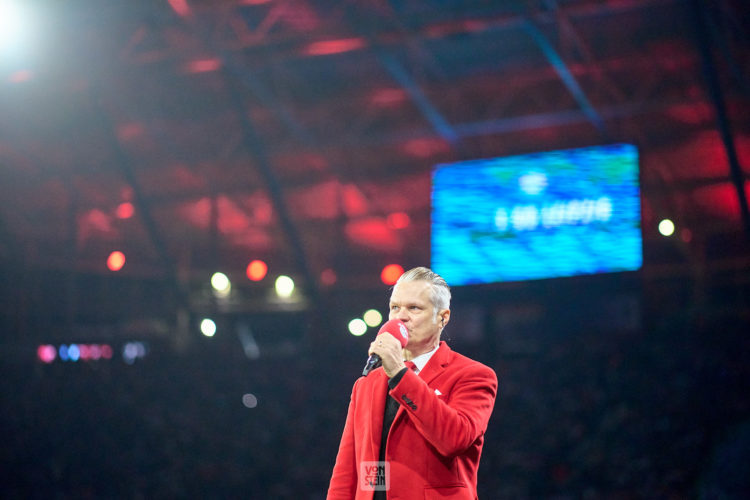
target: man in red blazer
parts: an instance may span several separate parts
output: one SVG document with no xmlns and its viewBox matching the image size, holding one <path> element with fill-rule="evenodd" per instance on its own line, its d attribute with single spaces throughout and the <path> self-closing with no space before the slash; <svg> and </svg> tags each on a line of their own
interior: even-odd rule
<svg viewBox="0 0 750 500">
<path fill-rule="evenodd" d="M 382 366 L 356 381 L 353 388 L 346 421 L 327 496 L 329 500 L 358 500 L 477 499 L 477 472 L 486 430 L 497 392 L 497 379 L 493 369 L 452 351 L 439 336 L 450 318 L 450 290 L 444 279 L 427 268 L 419 267 L 404 273 L 394 287 L 390 300 L 389 319 L 400 319 L 409 330 L 409 341 L 405 348 L 392 335 L 379 335 L 368 350 L 382 358 Z"/>
</svg>

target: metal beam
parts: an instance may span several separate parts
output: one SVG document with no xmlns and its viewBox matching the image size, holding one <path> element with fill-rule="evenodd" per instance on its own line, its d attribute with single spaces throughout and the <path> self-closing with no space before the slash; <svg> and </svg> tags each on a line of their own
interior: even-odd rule
<svg viewBox="0 0 750 500">
<path fill-rule="evenodd" d="M 152 215 L 150 204 L 141 187 L 132 168 L 130 160 L 115 134 L 115 127 L 101 106 L 101 95 L 99 90 L 96 86 L 92 89 L 91 100 L 94 114 L 93 118 L 98 122 L 115 160 L 115 166 L 133 192 L 133 202 L 151 243 L 155 249 L 163 267 L 168 282 L 174 293 L 179 304 L 186 307 L 190 306 L 187 296 L 179 285 L 175 264 L 170 257 L 160 231 Z"/>
<path fill-rule="evenodd" d="M 538 28 L 528 19 L 524 25 L 524 29 L 532 38 L 537 44 L 564 84 L 576 101 L 578 105 L 584 113 L 589 121 L 602 135 L 606 136 L 607 132 L 603 120 L 588 98 L 576 79 L 557 51 Z"/>
<path fill-rule="evenodd" d="M 246 111 L 247 107 L 240 82 L 231 74 L 225 70 L 225 77 L 231 98 L 235 104 L 241 124 L 243 137 L 247 151 L 252 155 L 258 170 L 262 176 L 273 205 L 277 212 L 284 232 L 287 236 L 297 265 L 304 278 L 314 302 L 319 305 L 320 295 L 317 282 L 310 268 L 302 241 L 288 209 L 281 185 L 274 173 L 263 142 L 256 132 L 255 127 Z"/>
<path fill-rule="evenodd" d="M 457 142 L 458 137 L 453 128 L 445 118 L 432 103 L 422 91 L 419 86 L 402 66 L 394 57 L 382 50 L 377 50 L 378 58 L 391 75 L 396 81 L 407 93 L 425 118 L 431 125 L 438 135 L 453 145 Z"/>
<path fill-rule="evenodd" d="M 745 234 L 750 237 L 750 213 L 748 209 L 748 202 L 744 187 L 744 176 L 734 143 L 731 126 L 727 112 L 723 93 L 717 73 L 717 67 L 714 60 L 712 49 L 712 41 L 703 4 L 700 0 L 691 0 L 691 11 L 695 28 L 696 42 L 702 57 L 703 74 L 716 112 L 717 125 L 722 139 L 729 163 L 730 174 L 737 193 Z"/>
</svg>

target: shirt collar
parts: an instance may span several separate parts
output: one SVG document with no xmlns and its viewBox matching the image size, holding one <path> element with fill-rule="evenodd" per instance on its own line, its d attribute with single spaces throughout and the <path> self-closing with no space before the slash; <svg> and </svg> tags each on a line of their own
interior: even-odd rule
<svg viewBox="0 0 750 500">
<path fill-rule="evenodd" d="M 424 367 L 433 355 L 439 348 L 439 343 L 432 351 L 425 353 L 419 355 L 411 360 L 415 365 L 415 371 L 417 374 L 422 371 Z"/>
</svg>

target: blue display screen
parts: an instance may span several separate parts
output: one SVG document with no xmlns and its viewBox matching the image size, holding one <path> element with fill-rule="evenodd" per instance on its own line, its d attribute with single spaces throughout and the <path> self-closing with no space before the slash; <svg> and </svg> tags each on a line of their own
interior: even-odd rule
<svg viewBox="0 0 750 500">
<path fill-rule="evenodd" d="M 431 267 L 452 285 L 462 285 L 539 279 L 638 270 L 642 264 L 641 213 L 637 147 L 627 144 L 609 145 L 438 165 L 432 173 Z"/>
</svg>

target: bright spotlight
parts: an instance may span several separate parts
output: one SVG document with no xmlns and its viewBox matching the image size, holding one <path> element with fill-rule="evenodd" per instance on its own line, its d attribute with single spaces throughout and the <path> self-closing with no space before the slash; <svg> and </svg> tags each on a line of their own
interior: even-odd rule
<svg viewBox="0 0 750 500">
<path fill-rule="evenodd" d="M 20 6 L 19 2 L 8 0 L 0 0 L 0 50 L 20 45 L 23 41 L 25 28 L 27 21 L 25 14 Z"/>
<path fill-rule="evenodd" d="M 200 326 L 201 331 L 204 336 L 211 337 L 215 335 L 217 328 L 215 322 L 208 318 L 206 318 L 201 321 Z"/>
<path fill-rule="evenodd" d="M 37 350 L 37 355 L 40 361 L 46 364 L 52 363 L 57 356 L 57 351 L 54 346 L 50 345 L 40 345 Z"/>
<path fill-rule="evenodd" d="M 78 345 L 76 344 L 70 344 L 68 347 L 68 358 L 72 361 L 78 361 L 80 358 L 80 350 Z"/>
<path fill-rule="evenodd" d="M 672 221 L 668 219 L 664 219 L 659 223 L 658 228 L 659 232 L 664 236 L 670 236 L 674 233 L 675 229 L 675 225 Z"/>
<path fill-rule="evenodd" d="M 397 264 L 391 264 L 384 267 L 381 272 L 381 280 L 384 284 L 389 285 L 394 285 L 397 281 L 400 276 L 404 273 L 403 267 Z"/>
<path fill-rule="evenodd" d="M 253 408 L 257 407 L 258 403 L 258 399 L 255 395 L 251 393 L 247 393 L 242 396 L 242 402 L 245 407 L 249 408 Z"/>
<path fill-rule="evenodd" d="M 379 325 L 382 321 L 382 316 L 380 312 L 374 309 L 370 309 L 364 313 L 363 318 L 365 323 L 370 327 L 375 327 Z"/>
<path fill-rule="evenodd" d="M 217 272 L 212 275 L 211 280 L 211 284 L 214 290 L 214 293 L 219 297 L 226 297 L 230 294 L 231 290 L 231 282 L 225 274 L 220 272 Z"/>
<path fill-rule="evenodd" d="M 281 275 L 276 279 L 275 283 L 275 287 L 276 293 L 279 297 L 284 298 L 289 298 L 292 294 L 294 290 L 295 286 L 294 281 L 289 276 Z"/>
<path fill-rule="evenodd" d="M 260 281 L 266 276 L 268 269 L 267 265 L 264 261 L 260 260 L 252 260 L 249 264 L 246 269 L 246 274 L 248 278 L 252 281 Z"/>
<path fill-rule="evenodd" d="M 355 336 L 360 336 L 364 334 L 367 330 L 367 324 L 361 319 L 357 318 L 350 321 L 348 325 L 348 328 L 351 334 Z"/>
<path fill-rule="evenodd" d="M 125 255 L 120 251 L 112 251 L 107 260 L 107 266 L 111 271 L 116 272 L 122 269 L 126 261 Z"/>
</svg>

